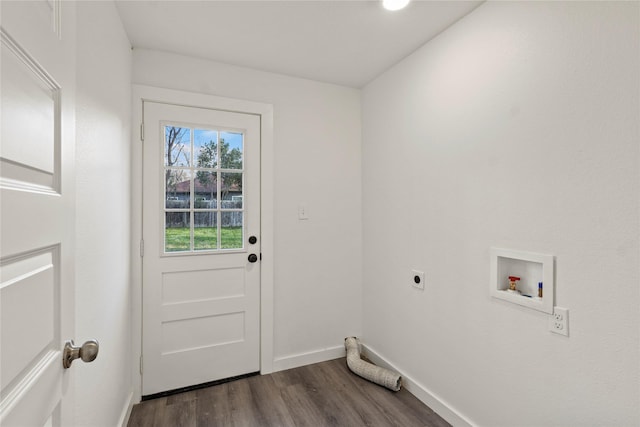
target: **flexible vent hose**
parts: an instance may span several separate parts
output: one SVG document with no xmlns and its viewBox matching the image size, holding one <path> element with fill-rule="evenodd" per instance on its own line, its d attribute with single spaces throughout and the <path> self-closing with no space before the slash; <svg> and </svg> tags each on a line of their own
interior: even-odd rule
<svg viewBox="0 0 640 427">
<path fill-rule="evenodd" d="M 401 387 L 401 376 L 394 372 L 367 362 L 361 359 L 359 345 L 359 341 L 357 337 L 347 337 L 345 340 L 345 346 L 347 354 L 347 364 L 350 370 L 356 374 L 370 381 L 385 387 L 393 391 L 399 391 Z"/>
</svg>

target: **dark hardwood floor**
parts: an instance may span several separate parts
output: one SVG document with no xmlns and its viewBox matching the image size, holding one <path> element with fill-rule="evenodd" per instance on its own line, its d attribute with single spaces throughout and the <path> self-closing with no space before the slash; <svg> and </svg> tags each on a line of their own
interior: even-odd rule
<svg viewBox="0 0 640 427">
<path fill-rule="evenodd" d="M 206 388 L 146 401 L 134 406 L 128 425 L 130 427 L 148 427 L 155 426 L 180 427 L 231 426 L 244 427 L 255 426 L 294 427 L 303 426 L 315 427 L 330 426 L 395 426 L 410 427 L 415 426 L 442 427 L 450 425 L 407 391 L 403 389 L 396 393 L 374 384 L 355 375 L 347 368 L 345 358 L 334 360 L 262 376 L 255 376 Z"/>
</svg>

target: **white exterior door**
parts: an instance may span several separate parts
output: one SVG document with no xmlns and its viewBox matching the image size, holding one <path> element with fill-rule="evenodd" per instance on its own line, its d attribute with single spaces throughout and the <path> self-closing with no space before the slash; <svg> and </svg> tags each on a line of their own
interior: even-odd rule
<svg viewBox="0 0 640 427">
<path fill-rule="evenodd" d="M 73 173 L 74 152 L 75 14 L 73 2 L 43 1 L 28 2 L 2 2 L 0 6 L 2 32 L 1 51 L 0 228 L 0 426 L 59 426 L 72 424 L 73 405 L 72 370 L 63 370 L 62 351 L 65 340 L 73 338 L 74 316 L 73 277 L 74 178 Z"/>
<path fill-rule="evenodd" d="M 144 101 L 143 182 L 143 359 L 142 394 L 146 396 L 260 370 L 260 117 L 256 115 Z"/>
</svg>

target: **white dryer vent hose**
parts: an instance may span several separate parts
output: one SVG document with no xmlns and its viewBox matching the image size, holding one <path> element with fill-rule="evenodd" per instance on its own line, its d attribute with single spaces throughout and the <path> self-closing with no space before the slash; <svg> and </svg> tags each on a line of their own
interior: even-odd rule
<svg viewBox="0 0 640 427">
<path fill-rule="evenodd" d="M 401 376 L 393 371 L 377 366 L 362 360 L 360 354 L 359 341 L 357 337 L 348 337 L 344 339 L 347 356 L 347 364 L 350 370 L 356 374 L 370 381 L 385 387 L 393 391 L 399 391 L 401 387 Z"/>
</svg>

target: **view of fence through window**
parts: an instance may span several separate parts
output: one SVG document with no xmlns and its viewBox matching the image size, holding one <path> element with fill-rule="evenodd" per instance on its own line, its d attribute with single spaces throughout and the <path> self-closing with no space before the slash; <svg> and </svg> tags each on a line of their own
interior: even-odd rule
<svg viewBox="0 0 640 427">
<path fill-rule="evenodd" d="M 243 247 L 243 221 L 244 209 L 243 202 L 243 134 L 237 132 L 164 125 L 165 142 L 164 146 L 165 232 L 164 246 L 165 252 L 206 251 L 225 249 L 237 249 Z"/>
</svg>

